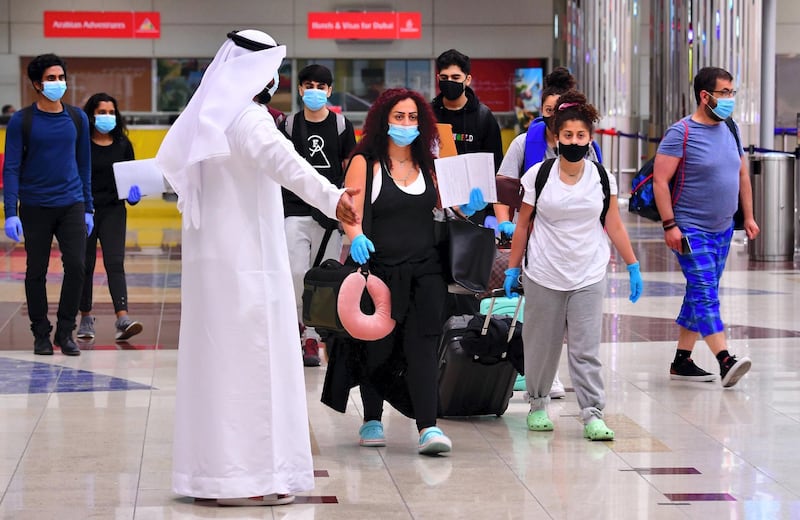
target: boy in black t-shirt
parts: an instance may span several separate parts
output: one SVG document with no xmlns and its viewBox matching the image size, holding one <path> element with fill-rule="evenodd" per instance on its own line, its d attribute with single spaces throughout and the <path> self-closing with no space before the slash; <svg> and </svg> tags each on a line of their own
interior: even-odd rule
<svg viewBox="0 0 800 520">
<path fill-rule="evenodd" d="M 280 125 L 280 129 L 293 143 L 298 153 L 336 186 L 342 186 L 346 161 L 356 144 L 353 124 L 343 116 L 328 109 L 327 100 L 332 92 L 332 75 L 329 69 L 321 65 L 313 64 L 301 70 L 298 76 L 298 91 L 303 100 L 304 107 L 302 111 L 288 116 Z M 301 331 L 301 343 L 304 365 L 309 366 L 319 366 L 319 336 L 313 328 L 305 328 L 302 323 L 302 296 L 304 275 L 313 264 L 321 248 L 323 252 L 320 261 L 330 258 L 340 260 L 342 237 L 337 221 L 329 219 L 313 208 L 289 190 L 283 189 L 284 221 L 292 275 L 295 292 L 298 320 Z"/>
</svg>

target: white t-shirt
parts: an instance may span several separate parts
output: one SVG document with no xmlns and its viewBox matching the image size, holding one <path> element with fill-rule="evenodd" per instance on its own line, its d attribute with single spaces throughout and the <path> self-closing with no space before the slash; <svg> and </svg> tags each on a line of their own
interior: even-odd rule
<svg viewBox="0 0 800 520">
<path fill-rule="evenodd" d="M 575 185 L 568 185 L 559 179 L 559 159 L 555 160 L 539 199 L 532 233 L 528 242 L 528 265 L 523 261 L 522 267 L 526 275 L 538 284 L 554 290 L 571 291 L 597 283 L 603 279 L 610 257 L 610 249 L 607 237 L 599 219 L 603 205 L 603 194 L 599 171 L 593 162 L 585 160 L 584 174 Z M 521 180 L 525 191 L 523 201 L 532 206 L 536 205 L 535 182 L 541 163 L 531 168 Z M 611 195 L 616 195 L 618 190 L 614 176 L 608 175 Z"/>
</svg>

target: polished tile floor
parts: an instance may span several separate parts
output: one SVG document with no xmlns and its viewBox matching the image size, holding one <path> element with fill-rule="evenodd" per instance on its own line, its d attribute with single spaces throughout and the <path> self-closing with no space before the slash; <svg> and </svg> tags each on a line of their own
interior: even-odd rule
<svg viewBox="0 0 800 520">
<path fill-rule="evenodd" d="M 591 442 L 583 439 L 574 392 L 552 404 L 555 432 L 537 433 L 526 431 L 527 404 L 517 391 L 505 415 L 440 421 L 455 445 L 448 457 L 428 458 L 416 455 L 413 423 L 395 411 L 386 411 L 387 448 L 359 448 L 356 435 L 361 419 L 360 401 L 354 393 L 346 414 L 335 413 L 318 402 L 325 368 L 305 368 L 317 487 L 289 506 L 270 508 L 219 508 L 212 502 L 195 502 L 173 494 L 169 485 L 179 314 L 180 246 L 131 248 L 127 260 L 131 315 L 144 323 L 144 332 L 127 345 L 113 342 L 113 314 L 102 267 L 96 275 L 97 339 L 84 344 L 81 357 L 34 357 L 24 301 L 23 283 L 25 259 L 23 247 L 0 241 L 3 253 L 0 269 L 0 519 L 189 519 L 193 518 L 402 519 L 474 518 L 479 519 L 800 519 L 800 272 L 793 262 L 759 263 L 749 261 L 744 242 L 737 236 L 722 284 L 722 304 L 732 353 L 753 358 L 753 370 L 732 389 L 723 390 L 718 383 L 670 382 L 667 370 L 675 349 L 675 317 L 682 296 L 682 279 L 673 256 L 662 246 L 658 225 L 631 220 L 629 226 L 645 279 L 644 297 L 635 305 L 627 301 L 627 273 L 616 257 L 611 260 L 602 353 L 608 398 L 607 423 L 617 432 L 614 442 Z M 60 258 L 53 253 L 48 285 L 54 302 L 60 285 Z M 707 370 L 716 364 L 705 345 L 698 345 L 695 360 Z M 570 390 L 569 376 L 562 356 L 562 378 Z"/>
</svg>

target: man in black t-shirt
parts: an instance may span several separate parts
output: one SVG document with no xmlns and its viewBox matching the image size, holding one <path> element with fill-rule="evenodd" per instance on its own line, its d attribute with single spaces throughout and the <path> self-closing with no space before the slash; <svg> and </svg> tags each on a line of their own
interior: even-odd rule
<svg viewBox="0 0 800 520">
<path fill-rule="evenodd" d="M 278 127 L 292 141 L 298 153 L 336 186 L 342 186 L 346 162 L 355 146 L 355 135 L 352 123 L 343 116 L 328 109 L 327 101 L 332 92 L 332 75 L 329 69 L 321 65 L 313 64 L 301 70 L 298 76 L 298 91 L 303 100 L 304 107 L 302 111 L 288 116 Z M 302 323 L 302 296 L 304 275 L 314 263 L 319 251 L 323 251 L 320 261 L 330 258 L 340 260 L 342 237 L 337 221 L 329 219 L 289 190 L 283 189 L 284 222 L 296 300 L 298 321 L 301 331 L 301 343 L 304 365 L 309 366 L 319 366 L 319 336 L 313 328 L 305 328 Z"/>
</svg>

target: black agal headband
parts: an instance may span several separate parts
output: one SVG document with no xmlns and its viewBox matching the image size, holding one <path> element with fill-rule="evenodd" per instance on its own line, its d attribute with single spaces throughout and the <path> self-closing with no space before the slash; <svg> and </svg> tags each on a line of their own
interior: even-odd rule
<svg viewBox="0 0 800 520">
<path fill-rule="evenodd" d="M 259 42 L 246 38 L 238 34 L 239 30 L 235 30 L 228 33 L 227 37 L 233 41 L 238 46 L 251 51 L 260 51 L 276 47 L 276 45 L 272 45 Z"/>
</svg>

